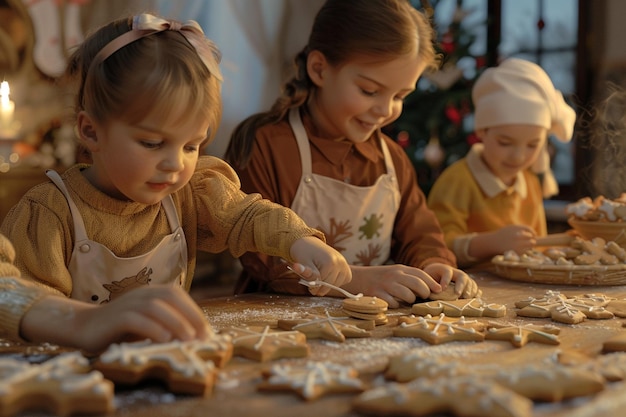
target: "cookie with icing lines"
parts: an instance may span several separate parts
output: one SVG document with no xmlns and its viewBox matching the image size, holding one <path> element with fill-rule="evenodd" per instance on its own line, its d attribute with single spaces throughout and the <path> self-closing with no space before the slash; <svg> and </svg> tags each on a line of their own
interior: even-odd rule
<svg viewBox="0 0 626 417">
<path fill-rule="evenodd" d="M 464 317 L 455 318 L 447 317 L 442 313 L 435 317 L 430 315 L 422 316 L 407 316 L 399 317 L 397 326 L 392 329 L 393 336 L 398 337 L 414 337 L 419 338 L 431 344 L 438 344 L 456 341 L 484 341 L 485 335 L 481 332 L 485 329 L 486 325 L 476 320 L 468 320 Z"/>
<path fill-rule="evenodd" d="M 527 299 L 516 302 L 515 305 L 517 307 L 516 314 L 523 317 L 544 318 L 550 318 L 554 321 L 569 324 L 577 324 L 582 322 L 586 319 L 611 319 L 616 315 L 608 309 L 614 299 L 601 294 L 587 294 L 569 297 L 557 291 L 548 290 L 542 297 L 528 297 Z M 620 310 L 623 304 L 615 303 L 616 310 Z"/>
<path fill-rule="evenodd" d="M 414 304 L 411 309 L 411 314 L 423 316 L 429 314 L 434 316 L 443 313 L 449 317 L 458 317 L 462 316 L 471 317 L 491 317 L 496 318 L 503 317 L 506 313 L 506 306 L 494 303 L 488 303 L 480 298 L 472 298 L 470 299 L 460 299 L 449 301 L 433 301 Z"/>
<path fill-rule="evenodd" d="M 342 393 L 358 393 L 364 391 L 364 384 L 358 377 L 358 372 L 351 367 L 330 362 L 321 362 L 309 361 L 302 365 L 292 364 L 276 364 L 264 373 L 264 380 L 257 389 L 267 391 L 288 390 L 297 392 L 305 400 L 314 400 L 324 395 Z"/>
<path fill-rule="evenodd" d="M 233 355 L 261 362 L 283 358 L 294 358 L 305 357 L 309 355 L 310 351 L 305 334 L 295 330 L 289 331 L 273 329 L 268 326 L 240 326 L 223 329 L 220 333 L 227 335 L 231 338 L 234 348 Z"/>
<path fill-rule="evenodd" d="M 485 337 L 486 340 L 500 340 L 509 341 L 514 347 L 522 347 L 531 342 L 535 342 L 545 344 L 557 345 L 560 343 L 558 337 L 560 330 L 558 327 L 549 325 L 516 325 L 490 322 Z"/>
<path fill-rule="evenodd" d="M 286 330 L 296 330 L 305 334 L 308 339 L 324 339 L 339 342 L 343 342 L 348 338 L 362 338 L 371 336 L 371 330 L 375 329 L 375 324 L 374 320 L 370 320 L 356 319 L 344 316 L 331 316 L 328 312 L 324 315 L 306 313 L 302 317 L 278 319 L 277 324 L 278 328 Z"/>
<path fill-rule="evenodd" d="M 114 411 L 114 384 L 103 377 L 102 373 L 91 369 L 88 359 L 78 352 L 70 352 L 59 355 L 39 364 L 33 364 L 13 358 L 0 358 L 0 416 L 6 417 L 27 412 L 44 411 L 55 415 L 66 416 L 77 414 L 86 415 L 104 415 Z"/>
<path fill-rule="evenodd" d="M 107 377 L 116 383 L 127 385 L 134 385 L 142 381 L 151 379 L 159 380 L 165 384 L 171 392 L 176 393 L 205 396 L 211 393 L 216 377 L 216 365 L 223 366 L 230 360 L 233 350 L 232 344 L 229 338 L 222 335 L 215 335 L 207 340 L 175 341 L 163 343 L 155 343 L 146 340 L 138 342 L 113 344 L 95 360 L 93 366 Z"/>
<path fill-rule="evenodd" d="M 533 402 L 527 398 L 493 381 L 472 376 L 467 376 L 463 378 L 419 378 L 407 383 L 390 383 L 369 390 L 357 396 L 353 403 L 353 409 L 360 413 L 377 416 L 399 415 L 413 417 L 418 417 L 449 413 L 450 415 L 463 416 L 531 417 L 533 413 Z"/>
</svg>

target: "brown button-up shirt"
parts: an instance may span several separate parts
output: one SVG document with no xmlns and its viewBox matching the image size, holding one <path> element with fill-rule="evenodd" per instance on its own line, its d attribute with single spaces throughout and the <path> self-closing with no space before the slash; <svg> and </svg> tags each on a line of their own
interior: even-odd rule
<svg viewBox="0 0 626 417">
<path fill-rule="evenodd" d="M 456 266 L 456 258 L 446 247 L 441 229 L 433 212 L 427 207 L 425 195 L 418 186 L 413 165 L 402 148 L 388 137 L 383 135 L 389 149 L 396 171 L 401 198 L 401 204 L 395 220 L 390 262 L 403 264 L 422 268 L 428 264 L 436 262 Z M 258 192 L 265 198 L 290 208 L 300 183 L 302 166 L 297 143 L 288 121 L 284 120 L 277 124 L 267 125 L 258 129 L 249 164 L 245 169 L 235 168 L 240 177 L 243 191 L 249 193 Z M 379 176 L 385 173 L 385 160 L 378 141 L 374 136 L 364 143 L 355 144 L 346 140 L 342 141 L 331 140 L 318 136 L 309 115 L 303 114 L 303 123 L 309 137 L 313 173 L 344 181 L 357 186 L 372 186 Z M 285 265 L 278 260 L 256 253 L 247 253 L 240 258 L 244 269 L 237 287 L 237 292 L 244 292 L 268 290 L 293 293 L 307 293 L 306 288 L 297 284 L 291 285 L 298 280 L 285 279 Z"/>
</svg>

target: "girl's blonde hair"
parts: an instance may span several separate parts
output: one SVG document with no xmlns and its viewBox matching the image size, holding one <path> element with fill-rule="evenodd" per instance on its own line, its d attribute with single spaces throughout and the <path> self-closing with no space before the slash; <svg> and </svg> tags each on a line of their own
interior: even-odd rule
<svg viewBox="0 0 626 417">
<path fill-rule="evenodd" d="M 139 122 L 155 111 L 165 115 L 174 113 L 188 117 L 202 116 L 209 119 L 208 141 L 213 139 L 222 116 L 221 81 L 204 64 L 197 51 L 178 30 L 165 30 L 143 37 L 118 49 L 102 62 L 94 62 L 95 55 L 113 40 L 132 29 L 133 17 L 113 21 L 88 37 L 71 56 L 67 72 L 76 89 L 75 112 L 86 111 L 98 122 L 104 123 L 115 118 L 132 124 Z M 172 103 L 181 103 L 176 97 L 185 99 L 184 109 L 172 109 Z M 219 50 L 215 58 L 219 61 Z"/>
<path fill-rule="evenodd" d="M 413 7 L 408 0 L 327 0 L 316 16 L 307 45 L 295 58 L 295 76 L 284 85 L 282 94 L 275 102 L 269 111 L 253 115 L 242 122 L 235 128 L 226 152 L 225 159 L 234 166 L 245 168 L 248 162 L 257 129 L 265 125 L 279 122 L 284 119 L 290 108 L 303 106 L 315 87 L 307 74 L 307 57 L 310 51 L 315 50 L 320 51 L 332 66 L 339 66 L 357 57 L 370 57 L 379 60 L 390 60 L 413 52 L 417 49 L 419 59 L 426 63 L 426 68 L 436 69 L 439 62 L 434 45 L 435 34 L 432 26 L 424 14 Z"/>
</svg>

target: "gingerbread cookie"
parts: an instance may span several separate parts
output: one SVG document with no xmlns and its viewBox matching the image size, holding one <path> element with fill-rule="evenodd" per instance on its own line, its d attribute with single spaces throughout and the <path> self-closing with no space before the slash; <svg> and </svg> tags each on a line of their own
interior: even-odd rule
<svg viewBox="0 0 626 417">
<path fill-rule="evenodd" d="M 415 304 L 412 306 L 411 313 L 417 315 L 423 316 L 429 314 L 434 316 L 442 313 L 449 317 L 458 317 L 462 316 L 471 317 L 503 317 L 506 313 L 506 307 L 500 304 L 488 303 L 479 298 L 474 298 L 470 299 L 461 299 L 450 301 L 433 301 Z"/>
<path fill-rule="evenodd" d="M 485 337 L 481 331 L 485 329 L 485 325 L 475 320 L 466 320 L 465 317 L 455 318 L 448 318 L 442 313 L 436 318 L 430 315 L 421 317 L 411 316 L 406 316 L 398 318 L 398 324 L 393 330 L 393 336 L 400 337 L 415 337 L 420 338 L 431 344 L 436 344 L 445 343 L 453 341 L 483 341 Z"/>
<path fill-rule="evenodd" d="M 391 358 L 385 376 L 399 382 L 405 382 L 420 378 L 442 378 L 451 379 L 471 376 L 478 379 L 494 381 L 529 399 L 553 402 L 571 398 L 591 395 L 604 389 L 605 381 L 601 373 L 586 366 L 578 364 L 574 366 L 563 364 L 553 356 L 536 362 L 510 365 L 505 365 L 501 362 L 474 363 L 470 360 L 466 361 L 460 361 L 455 358 L 429 355 L 422 349 L 417 349 L 410 353 Z"/>
<path fill-rule="evenodd" d="M 45 411 L 55 415 L 66 416 L 76 414 L 106 414 L 114 411 L 114 386 L 112 382 L 104 379 L 102 373 L 91 370 L 88 359 L 76 352 L 62 354 L 39 364 L 32 364 L 12 358 L 0 358 L 0 416 L 5 417 L 28 411 Z"/>
<path fill-rule="evenodd" d="M 340 342 L 344 342 L 347 337 L 370 337 L 372 333 L 368 330 L 373 330 L 376 323 L 372 320 L 355 319 L 347 317 L 333 317 L 326 312 L 326 316 L 311 314 L 305 314 L 303 317 L 291 319 L 279 319 L 277 323 L 278 328 L 286 330 L 296 330 L 305 334 L 309 340 L 318 338 Z"/>
<path fill-rule="evenodd" d="M 542 326 L 530 325 L 520 326 L 522 325 L 509 325 L 497 323 L 489 323 L 485 339 L 490 340 L 503 340 L 510 341 L 513 346 L 517 347 L 521 347 L 530 342 L 534 342 L 546 344 L 559 345 L 558 335 L 561 330 L 554 326 L 546 325 Z"/>
<path fill-rule="evenodd" d="M 387 323 L 388 319 L 386 312 L 388 309 L 388 303 L 381 299 L 376 297 L 366 296 L 362 296 L 354 298 L 347 298 L 343 300 L 343 310 L 348 316 L 361 319 L 372 320 L 378 325 Z"/>
<path fill-rule="evenodd" d="M 306 342 L 306 335 L 298 331 L 287 331 L 271 329 L 269 326 L 250 326 L 248 327 L 232 327 L 222 330 L 221 333 L 231 337 L 234 348 L 234 355 L 241 356 L 253 360 L 262 362 L 282 358 L 286 358 L 305 357 L 309 355 L 309 348 Z"/>
<path fill-rule="evenodd" d="M 541 298 L 530 297 L 525 300 L 514 303 L 517 308 L 516 314 L 523 317 L 544 318 L 550 318 L 554 321 L 569 324 L 576 324 L 582 322 L 587 318 L 594 319 L 609 319 L 615 316 L 606 308 L 613 299 L 600 294 L 588 294 L 571 298 L 564 295 L 557 291 L 548 290 Z"/>
<path fill-rule="evenodd" d="M 215 365 L 224 366 L 232 356 L 233 348 L 229 338 L 222 335 L 215 335 L 208 340 L 175 341 L 164 343 L 154 343 L 147 341 L 128 343 L 112 344 L 94 363 L 94 368 L 100 371 L 108 378 L 117 383 L 132 385 L 147 379 L 157 379 L 165 383 L 170 391 L 177 393 L 196 395 L 208 395 L 212 391 L 216 374 Z"/>
<path fill-rule="evenodd" d="M 531 417 L 533 405 L 532 401 L 502 386 L 495 382 L 471 376 L 461 378 L 419 378 L 408 383 L 391 383 L 367 391 L 359 395 L 352 404 L 355 411 L 369 415 L 384 416 L 398 415 L 414 417 L 428 416 L 434 414 L 447 413 L 457 416 L 468 416 Z"/>
<path fill-rule="evenodd" d="M 399 382 L 407 382 L 422 377 L 434 378 L 441 377 L 450 377 L 459 375 L 460 366 L 458 361 L 451 360 L 442 356 L 435 356 L 427 354 L 424 349 L 416 349 L 411 352 L 393 356 L 389 360 L 385 373 L 385 377 Z"/>
<path fill-rule="evenodd" d="M 605 386 L 605 381 L 601 374 L 579 366 L 566 366 L 555 364 L 535 363 L 511 370 L 507 369 L 500 370 L 494 377 L 494 381 L 505 387 L 510 389 L 527 398 L 538 401 L 558 402 L 567 399 L 591 395 L 603 390 Z"/>
<path fill-rule="evenodd" d="M 277 364 L 272 366 L 269 371 L 265 373 L 265 380 L 259 386 L 259 390 L 291 390 L 297 392 L 304 400 L 314 400 L 325 394 L 338 393 L 350 393 L 363 392 L 364 386 L 356 370 L 350 367 L 328 362 L 316 362 L 310 361 L 303 365 L 295 365 Z"/>
</svg>

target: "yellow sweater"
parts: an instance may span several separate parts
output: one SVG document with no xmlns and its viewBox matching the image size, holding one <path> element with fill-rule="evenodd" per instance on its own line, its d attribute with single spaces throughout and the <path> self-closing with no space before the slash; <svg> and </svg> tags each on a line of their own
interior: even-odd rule
<svg viewBox="0 0 626 417">
<path fill-rule="evenodd" d="M 218 158 L 203 155 L 189 184 L 172 196 L 187 240 L 189 261 L 186 280 L 183 284 L 186 289 L 190 288 L 195 268 L 197 250 L 216 253 L 228 250 L 235 258 L 250 250 L 281 257 L 291 261 L 290 248 L 294 241 L 305 236 L 315 236 L 324 240 L 323 233 L 309 227 L 290 209 L 263 199 L 259 194 L 246 194 L 241 191 L 239 179 L 230 166 Z M 59 189 L 50 181 L 33 187 L 6 216 L 0 230 L 14 244 L 17 255 L 15 263 L 24 279 L 69 297 L 72 291 L 72 278 L 67 270 L 74 245 L 73 222 L 67 201 Z M 94 188 L 80 172 L 87 165 L 77 165 L 67 170 L 62 177 L 83 218 L 88 237 L 106 246 L 119 257 L 133 257 L 151 250 L 171 231 L 165 213 L 160 204 L 148 205 L 114 199 Z"/>
<path fill-rule="evenodd" d="M 533 228 L 538 237 L 545 235 L 547 230 L 541 185 L 536 175 L 528 171 L 520 172 L 514 186 L 506 187 L 491 173 L 480 159 L 481 145 L 472 148 L 466 157 L 449 166 L 436 181 L 428 196 L 429 207 L 434 211 L 444 233 L 446 244 L 454 251 L 460 266 L 469 266 L 479 261 L 470 257 L 467 253 L 467 247 L 474 233 L 493 231 L 510 224 L 525 225 Z"/>
</svg>

